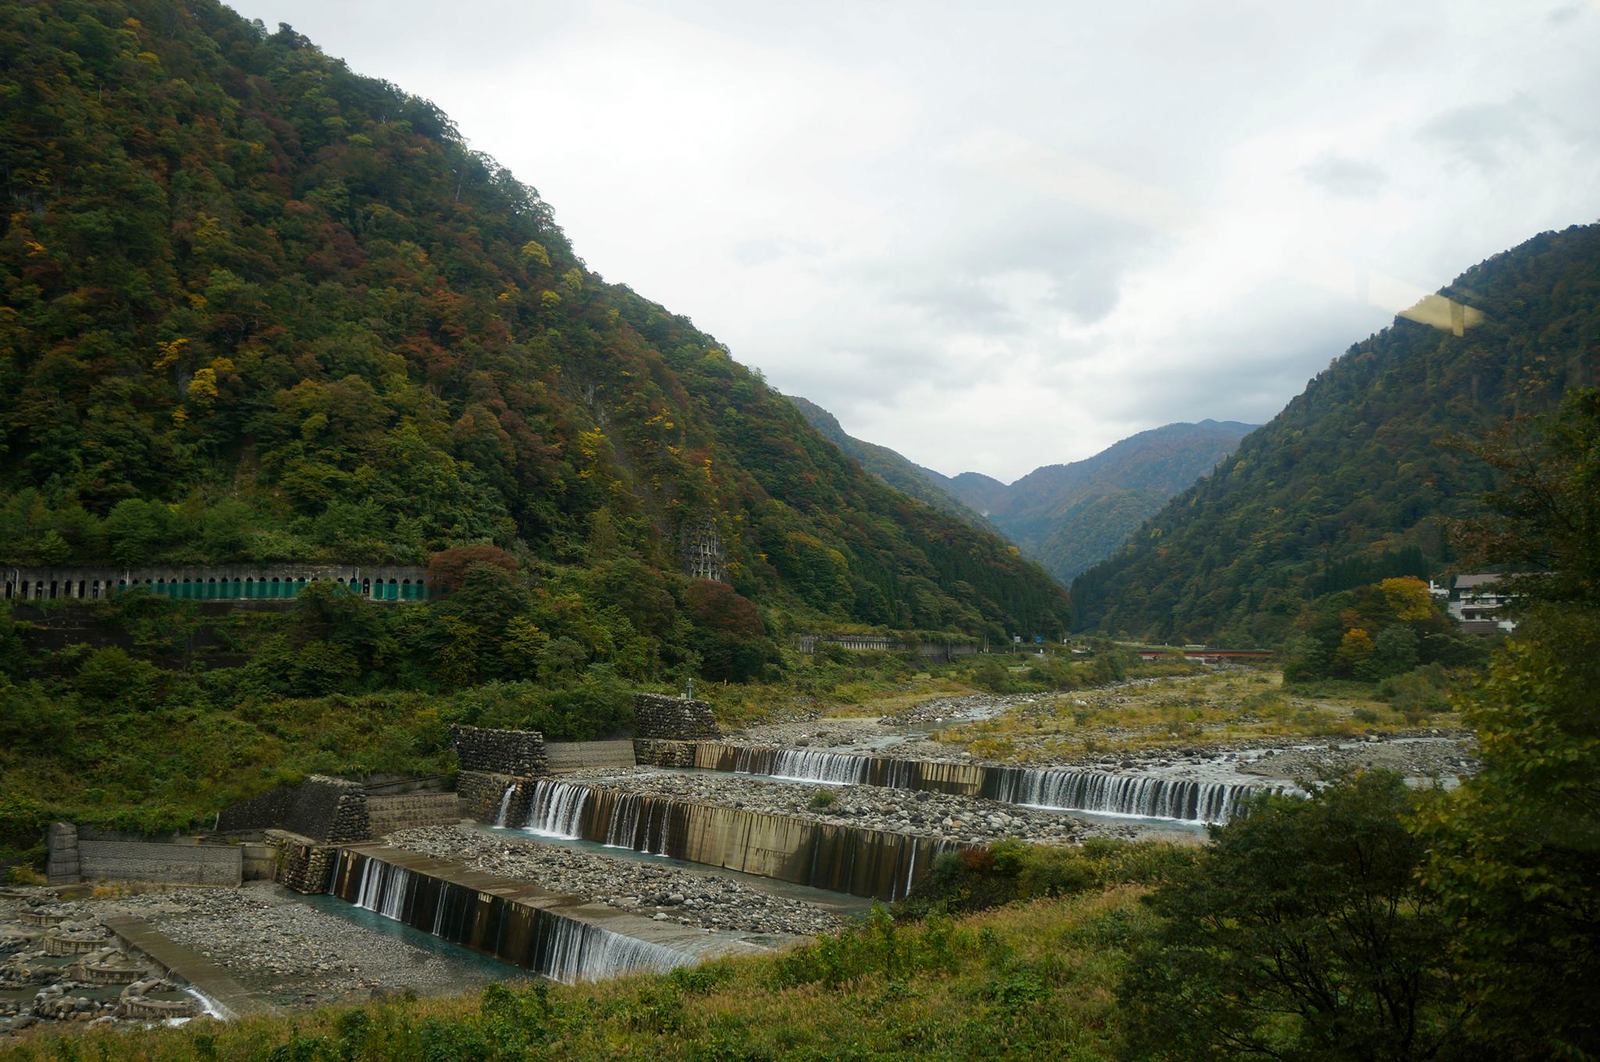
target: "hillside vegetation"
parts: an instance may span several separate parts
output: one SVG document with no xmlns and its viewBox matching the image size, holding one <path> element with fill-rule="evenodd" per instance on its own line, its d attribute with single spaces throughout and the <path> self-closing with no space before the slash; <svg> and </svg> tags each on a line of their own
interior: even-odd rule
<svg viewBox="0 0 1600 1062">
<path fill-rule="evenodd" d="M 995 532 L 993 525 L 939 485 L 943 478 L 936 472 L 916 464 L 890 448 L 856 438 L 845 432 L 834 415 L 811 401 L 797 396 L 787 397 L 817 431 L 860 464 L 863 469 L 902 493 L 977 528 Z"/>
<path fill-rule="evenodd" d="M 719 535 L 735 589 L 758 602 L 863 623 L 1001 634 L 1060 629 L 1066 620 L 1065 594 L 998 540 L 915 503 L 861 473 L 775 392 L 688 321 L 588 271 L 536 192 L 468 145 L 441 111 L 391 85 L 358 76 L 286 27 L 271 33 L 210 0 L 73 0 L 8 4 L 1 10 L 0 161 L 8 206 L 0 247 L 0 562 L 25 564 L 264 561 L 420 562 L 443 547 L 492 542 L 535 564 L 589 566 L 619 555 L 674 573 L 685 536 Z"/>
<path fill-rule="evenodd" d="M 1213 468 L 1254 426 L 1213 420 L 1172 424 L 1136 434 L 1083 461 L 1042 466 L 1008 485 L 980 473 L 964 472 L 950 478 L 913 462 L 892 449 L 848 435 L 831 413 L 807 399 L 790 396 L 790 400 L 817 430 L 870 473 L 897 490 L 976 527 L 1003 535 L 1064 585 L 1095 563 L 1111 555 L 1145 519 L 1155 514 L 1167 500 Z"/>
<path fill-rule="evenodd" d="M 1254 428 L 1246 423 L 1207 421 L 1171 424 L 1136 434 L 1083 461 L 1042 466 L 1008 485 L 971 472 L 944 481 L 945 488 L 968 505 L 979 510 L 1001 532 L 1064 584 L 1098 561 L 1112 554 L 1145 519 L 1155 514 L 1167 500 L 1210 471 Z"/>
<path fill-rule="evenodd" d="M 1076 627 L 1176 641 L 1274 642 L 1282 638 L 1308 600 L 1389 577 L 1439 575 L 1457 562 L 1448 531 L 1450 521 L 1481 512 L 1480 496 L 1491 480 L 1489 467 L 1461 445 L 1515 416 L 1551 410 L 1565 390 L 1594 383 L 1600 370 L 1600 225 L 1541 235 L 1470 270 L 1440 293 L 1483 316 L 1462 335 L 1400 317 L 1392 326 L 1351 348 L 1320 374 L 1271 423 L 1251 434 L 1212 474 L 1172 500 L 1137 532 L 1117 555 L 1084 573 L 1073 584 Z"/>
</svg>

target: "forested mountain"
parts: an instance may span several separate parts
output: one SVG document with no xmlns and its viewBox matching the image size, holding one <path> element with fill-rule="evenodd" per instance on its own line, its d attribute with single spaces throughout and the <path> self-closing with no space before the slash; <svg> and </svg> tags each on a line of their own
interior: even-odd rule
<svg viewBox="0 0 1600 1062">
<path fill-rule="evenodd" d="M 846 433 L 833 414 L 805 398 L 791 395 L 787 397 L 814 428 L 860 464 L 865 470 L 902 493 L 978 528 L 994 532 L 992 525 L 938 484 L 945 480 L 939 473 L 916 464 L 890 448 L 855 438 Z"/>
<path fill-rule="evenodd" d="M 1600 371 L 1600 225 L 1542 234 L 1469 270 L 1423 306 L 1448 312 L 1404 315 L 1336 360 L 1270 423 L 1247 437 L 1230 458 L 1146 523 L 1118 555 L 1081 575 L 1073 584 L 1077 627 L 1187 641 L 1279 639 L 1308 599 L 1393 576 L 1438 574 L 1453 562 L 1447 522 L 1479 510 L 1479 496 L 1490 484 L 1489 469 L 1460 445 L 1512 416 L 1548 411 L 1569 387 L 1594 384 Z"/>
<path fill-rule="evenodd" d="M 964 472 L 950 478 L 913 462 L 892 449 L 847 435 L 831 413 L 807 399 L 789 396 L 811 424 L 869 472 L 896 489 L 979 528 L 996 531 L 1018 545 L 1023 554 L 1039 562 L 1063 584 L 1114 551 L 1141 522 L 1158 511 L 1168 499 L 1214 467 L 1254 426 L 1233 422 L 1177 423 L 1138 433 L 1083 461 L 1043 466 L 1009 485 L 980 473 Z"/>
<path fill-rule="evenodd" d="M 1206 420 L 1196 423 L 1174 423 L 1134 435 L 1083 461 L 1040 467 L 1009 485 L 971 472 L 946 480 L 947 490 L 982 514 L 1027 555 L 1039 561 L 1055 577 L 1065 583 L 1096 562 L 1110 555 L 1142 521 L 1155 514 L 1168 499 L 1211 470 L 1254 426 L 1234 422 Z"/>
<path fill-rule="evenodd" d="M 634 565 L 674 574 L 684 536 L 714 528 L 727 548 L 733 587 L 766 606 L 866 623 L 998 633 L 1059 629 L 1066 596 L 999 539 L 914 503 L 862 473 L 782 398 L 690 322 L 587 270 L 535 191 L 474 150 L 438 109 L 390 84 L 358 76 L 285 26 L 272 33 L 210 0 L 54 0 L 1 6 L 0 151 L 8 206 L 0 250 L 0 562 L 421 561 L 446 546 L 495 542 L 536 570 Z"/>
</svg>

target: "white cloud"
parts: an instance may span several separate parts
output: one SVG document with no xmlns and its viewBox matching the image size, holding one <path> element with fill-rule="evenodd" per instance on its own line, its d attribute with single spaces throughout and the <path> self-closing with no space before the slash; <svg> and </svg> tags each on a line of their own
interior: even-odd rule
<svg viewBox="0 0 1600 1062">
<path fill-rule="evenodd" d="M 1336 354 L 1474 262 L 1544 229 L 1600 218 L 1600 0 L 1530 12 L 1495 1 L 1316 5 L 1255 3 L 1095 5 L 829 2 L 790 7 L 717 0 L 597 4 L 243 0 L 241 10 L 270 24 L 285 20 L 358 71 L 387 78 L 442 105 L 470 139 L 541 191 L 591 267 L 692 318 L 780 387 L 832 409 L 848 430 L 948 473 L 974 468 L 1009 480 L 1041 464 L 1081 458 L 1135 431 L 1177 419 L 1267 420 Z"/>
</svg>

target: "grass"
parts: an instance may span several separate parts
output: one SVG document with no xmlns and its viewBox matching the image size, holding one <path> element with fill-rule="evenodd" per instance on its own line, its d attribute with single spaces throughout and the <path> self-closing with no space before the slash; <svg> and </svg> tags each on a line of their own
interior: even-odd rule
<svg viewBox="0 0 1600 1062">
<path fill-rule="evenodd" d="M 1356 683 L 1323 684 L 1309 689 L 1284 687 L 1280 672 L 1263 669 L 1240 669 L 1199 675 L 1164 678 L 1145 685 L 1070 692 L 1024 706 L 995 719 L 939 731 L 933 737 L 940 743 L 982 758 L 1043 762 L 1080 755 L 1182 748 L 1269 738 L 1332 738 L 1403 731 L 1421 723 L 1449 727 L 1460 725 L 1457 716 L 1448 713 L 1421 720 L 1406 716 L 1375 696 L 1373 685 Z"/>
<path fill-rule="evenodd" d="M 308 1059 L 560 1058 L 564 1059 L 853 1058 L 1109 1058 L 1114 1044 L 1114 992 L 1132 946 L 1153 929 L 1153 916 L 1138 902 L 1143 886 L 1120 885 L 1067 898 L 1022 903 L 954 920 L 936 916 L 917 924 L 898 924 L 880 909 L 867 924 L 782 955 L 715 962 L 689 969 L 586 986 L 495 987 L 480 995 L 393 1002 L 226 1023 L 155 1029 L 47 1031 L 0 1047 L 0 1058 Z"/>
</svg>

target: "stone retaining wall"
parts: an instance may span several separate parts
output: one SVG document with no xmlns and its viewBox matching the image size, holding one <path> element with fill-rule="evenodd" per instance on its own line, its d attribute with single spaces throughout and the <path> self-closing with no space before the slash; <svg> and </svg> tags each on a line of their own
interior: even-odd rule
<svg viewBox="0 0 1600 1062">
<path fill-rule="evenodd" d="M 76 883 L 82 879 L 79 835 L 75 824 L 58 822 L 50 825 L 48 833 L 47 878 L 51 885 Z"/>
<path fill-rule="evenodd" d="M 649 766 L 687 768 L 696 766 L 698 742 L 663 739 L 635 738 L 633 743 L 635 764 Z"/>
<path fill-rule="evenodd" d="M 452 725 L 451 736 L 463 771 L 486 772 L 527 778 L 543 776 L 549 771 L 543 735 L 535 731 L 502 730 Z"/>
<path fill-rule="evenodd" d="M 327 892 L 338 850 L 337 846 L 318 843 L 312 839 L 280 830 L 267 830 L 265 840 L 275 851 L 275 880 L 287 888 L 303 894 L 322 894 Z"/>
<path fill-rule="evenodd" d="M 133 841 L 100 841 L 80 840 L 79 845 L 82 878 L 86 880 L 138 881 L 238 887 L 242 881 L 243 852 L 239 846 L 194 845 Z"/>
<path fill-rule="evenodd" d="M 457 774 L 457 793 L 461 815 L 490 823 L 495 822 L 502 798 L 508 787 L 522 786 L 513 796 L 507 811 L 507 823 L 520 824 L 526 820 L 529 798 L 533 787 L 529 778 L 493 772 L 463 770 Z"/>
<path fill-rule="evenodd" d="M 719 732 L 709 704 L 704 701 L 639 692 L 634 698 L 635 738 L 688 740 L 717 738 Z"/>
<path fill-rule="evenodd" d="M 385 796 L 367 796 L 367 807 L 371 836 L 380 837 L 402 829 L 458 822 L 461 816 L 457 794 L 448 792 L 416 792 Z"/>
<path fill-rule="evenodd" d="M 314 774 L 299 785 L 282 787 L 260 797 L 233 805 L 219 814 L 215 828 L 219 832 L 235 832 L 277 828 L 321 841 L 339 842 L 368 839 L 371 835 L 366 795 L 360 783 Z"/>
</svg>

